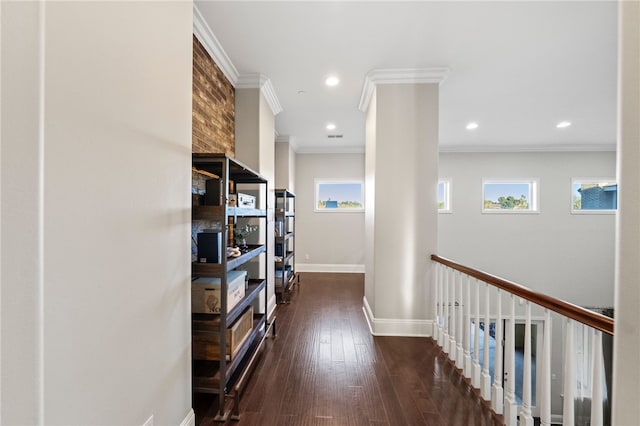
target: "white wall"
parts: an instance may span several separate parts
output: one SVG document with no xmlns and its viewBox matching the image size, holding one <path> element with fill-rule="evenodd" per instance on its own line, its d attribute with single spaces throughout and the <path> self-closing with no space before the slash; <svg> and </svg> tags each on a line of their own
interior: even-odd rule
<svg viewBox="0 0 640 426">
<path fill-rule="evenodd" d="M 544 293 L 584 306 L 613 306 L 615 215 L 576 215 L 570 213 L 570 183 L 572 177 L 616 177 L 616 157 L 614 152 L 594 152 L 568 153 L 440 153 L 440 178 L 452 178 L 452 214 L 439 214 L 438 253 L 459 262 L 514 281 Z M 540 190 L 540 214 L 482 214 L 482 178 L 538 178 Z"/>
<path fill-rule="evenodd" d="M 2 4 L 3 87 L 17 87 L 12 92 L 3 92 L 2 247 L 11 247 L 13 254 L 2 257 L 2 372 L 13 372 L 2 376 L 2 424 L 32 424 L 141 425 L 153 414 L 155 423 L 177 425 L 189 418 L 191 407 L 190 313 L 190 209 L 192 4 L 181 2 L 148 3 L 120 2 L 46 2 L 43 21 L 38 22 L 38 4 Z M 38 59 L 37 35 L 43 34 L 44 50 Z M 39 74 L 45 90 L 37 92 Z M 44 115 L 38 120 L 39 106 Z"/>
<path fill-rule="evenodd" d="M 640 351 L 640 329 L 638 325 L 640 317 L 640 265 L 638 261 L 640 257 L 640 170 L 638 166 L 640 157 L 640 2 L 619 2 L 619 75 L 618 96 L 619 102 L 618 125 L 618 175 L 620 183 L 620 213 L 617 224 L 616 295 L 615 305 L 616 313 L 614 348 L 614 385 L 613 424 L 625 425 L 637 423 L 640 416 L 640 407 L 637 396 L 637 387 L 640 380 L 640 371 L 638 367 L 638 355 Z"/>
<path fill-rule="evenodd" d="M 298 271 L 311 271 L 364 272 L 364 212 L 314 212 L 315 187 L 314 183 L 315 179 L 338 178 L 364 180 L 364 154 L 296 154 L 296 266 Z"/>
<path fill-rule="evenodd" d="M 236 89 L 235 118 L 236 159 L 250 167 L 268 180 L 269 198 L 269 206 L 266 229 L 261 229 L 262 233 L 260 237 L 265 239 L 267 243 L 267 254 L 266 259 L 260 258 L 257 267 L 260 271 L 264 270 L 264 262 L 267 262 L 267 287 L 268 312 L 271 313 L 275 309 L 276 301 L 274 282 L 274 264 L 273 257 L 275 241 L 265 236 L 273 236 L 274 207 L 275 199 L 274 193 L 275 143 L 274 137 L 275 131 L 274 115 L 260 87 Z"/>
<path fill-rule="evenodd" d="M 275 149 L 275 184 L 277 189 L 287 189 L 295 194 L 295 156 L 296 154 L 288 138 L 285 140 L 276 140 Z"/>
</svg>

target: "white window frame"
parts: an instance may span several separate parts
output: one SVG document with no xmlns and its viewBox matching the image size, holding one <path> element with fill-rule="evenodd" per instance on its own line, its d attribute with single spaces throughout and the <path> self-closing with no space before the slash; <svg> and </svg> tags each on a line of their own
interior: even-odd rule
<svg viewBox="0 0 640 426">
<path fill-rule="evenodd" d="M 448 214 L 452 213 L 451 196 L 451 179 L 439 179 L 438 183 L 438 187 L 437 194 L 438 198 L 437 200 L 438 206 L 440 201 L 439 196 L 439 188 L 441 184 L 444 185 L 444 197 L 443 204 L 444 204 L 443 208 L 438 207 L 438 212 L 441 213 Z"/>
<path fill-rule="evenodd" d="M 575 184 L 580 183 L 587 184 L 591 183 L 595 184 L 606 183 L 617 183 L 616 179 L 611 177 L 597 178 L 589 177 L 591 178 L 571 178 L 570 193 L 570 208 L 571 214 L 584 215 L 594 214 L 599 215 L 605 215 L 616 214 L 617 212 L 618 199 L 616 199 L 616 209 L 575 209 L 574 206 L 573 189 Z"/>
<path fill-rule="evenodd" d="M 314 180 L 315 184 L 314 207 L 314 212 L 331 213 L 353 213 L 364 212 L 365 206 L 365 196 L 364 181 L 361 179 L 351 179 L 347 178 L 343 179 L 337 178 L 318 178 Z M 319 194 L 321 184 L 360 184 L 360 195 L 362 202 L 362 208 L 323 208 L 319 207 Z"/>
<path fill-rule="evenodd" d="M 535 178 L 482 178 L 482 195 L 481 199 L 482 205 L 482 213 L 491 214 L 536 214 L 540 213 L 539 198 L 539 179 Z M 529 190 L 527 195 L 529 202 L 529 208 L 525 210 L 515 209 L 491 209 L 485 208 L 485 187 L 489 184 L 525 184 L 529 185 Z"/>
</svg>

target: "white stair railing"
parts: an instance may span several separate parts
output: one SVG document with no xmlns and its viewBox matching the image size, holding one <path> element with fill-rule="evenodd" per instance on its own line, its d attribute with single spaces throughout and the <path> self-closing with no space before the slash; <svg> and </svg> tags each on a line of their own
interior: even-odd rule
<svg viewBox="0 0 640 426">
<path fill-rule="evenodd" d="M 602 407 L 607 394 L 603 357 L 602 333 L 613 335 L 613 319 L 549 296 L 540 294 L 520 285 L 432 254 L 431 259 L 435 264 L 435 282 L 434 286 L 435 304 L 434 339 L 481 398 L 489 402 L 494 412 L 502 417 L 505 425 L 533 426 L 535 417 L 539 417 L 541 425 L 552 425 L 552 406 L 563 406 L 563 413 L 556 413 L 554 423 L 558 423 L 559 415 L 563 425 L 575 425 L 575 400 L 578 396 L 591 399 L 590 425 L 601 425 L 610 423 Z M 552 393 L 552 379 L 562 375 L 563 383 L 561 393 Z M 577 345 L 581 345 L 578 352 L 589 362 L 576 365 Z M 559 353 L 564 350 L 563 366 L 553 367 L 552 360 L 562 358 Z M 554 340 L 553 324 L 565 324 L 565 329 L 554 332 L 558 337 Z M 580 327 L 581 344 L 576 344 L 575 327 Z M 521 358 L 522 371 L 516 371 L 516 356 Z M 521 374 L 522 389 L 516 389 L 517 374 Z M 517 335 L 520 339 L 524 350 L 516 350 Z M 507 309 L 503 313 L 503 296 L 508 300 Z M 552 322 L 552 315 L 561 317 L 564 321 Z M 520 330 L 524 324 L 523 334 L 516 334 L 516 324 Z M 495 335 L 491 336 L 491 323 L 495 324 Z M 532 345 L 535 340 L 539 342 L 534 353 Z M 581 378 L 577 377 L 575 368 L 580 368 Z M 480 327 L 481 319 L 484 323 L 482 332 Z M 574 389 L 580 386 L 580 395 Z M 479 358 L 482 349 L 482 366 Z M 490 373 L 493 369 L 493 384 Z M 588 375 L 583 368 L 589 368 Z"/>
</svg>

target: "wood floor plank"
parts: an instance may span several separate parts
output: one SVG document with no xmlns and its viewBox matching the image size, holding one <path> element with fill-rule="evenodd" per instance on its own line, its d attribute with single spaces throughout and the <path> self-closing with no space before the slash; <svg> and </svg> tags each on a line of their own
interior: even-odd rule
<svg viewBox="0 0 640 426">
<path fill-rule="evenodd" d="M 363 311 L 364 279 L 362 274 L 302 273 L 300 285 L 291 292 L 291 303 L 278 305 L 276 327 L 278 336 L 270 338 L 241 399 L 241 421 L 227 421 L 227 425 L 251 426 L 256 425 L 380 426 L 427 425 L 441 426 L 460 425 L 488 426 L 498 424 L 461 379 L 431 339 L 411 337 L 372 337 Z M 221 425 L 213 420 L 217 410 L 217 399 L 210 395 L 194 395 L 195 424 L 202 426 Z"/>
</svg>

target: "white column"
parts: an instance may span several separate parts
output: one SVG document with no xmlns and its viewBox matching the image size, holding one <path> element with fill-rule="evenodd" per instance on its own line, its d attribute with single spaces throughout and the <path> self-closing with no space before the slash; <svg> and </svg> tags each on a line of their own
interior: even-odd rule
<svg viewBox="0 0 640 426">
<path fill-rule="evenodd" d="M 494 378 L 492 390 L 492 407 L 497 414 L 503 414 L 504 401 L 502 381 L 503 348 L 502 347 L 503 336 L 502 313 L 502 293 L 500 289 L 498 289 L 496 299 L 496 332 L 495 339 L 496 343 L 495 347 L 494 366 Z"/>
<path fill-rule="evenodd" d="M 531 382 L 531 302 L 526 301 L 525 334 L 524 341 L 523 383 L 523 395 L 522 408 L 520 413 L 519 426 L 532 426 L 534 425 L 531 409 Z"/>
<path fill-rule="evenodd" d="M 545 309 L 545 314 L 543 334 L 543 344 L 541 358 L 541 374 L 540 395 L 537 396 L 538 404 L 540 407 L 540 411 L 541 425 L 546 426 L 551 426 L 551 355 L 552 351 L 551 320 L 551 314 L 549 309 Z"/>
<path fill-rule="evenodd" d="M 366 112 L 365 161 L 365 174 L 367 197 L 365 208 L 365 232 L 368 236 L 365 252 L 365 297 L 374 317 L 388 319 L 384 324 L 373 322 L 373 333 L 378 332 L 377 327 L 385 327 L 384 332 L 403 334 L 423 332 L 421 323 L 433 317 L 432 304 L 424 302 L 431 296 L 426 293 L 431 287 L 431 262 L 425 261 L 424 254 L 437 253 L 437 226 L 438 214 L 437 203 L 438 163 L 439 85 L 449 71 L 444 69 L 412 70 L 372 70 L 366 78 L 359 108 Z M 398 226 L 399 213 L 395 204 L 389 202 L 389 193 L 403 200 L 402 226 Z M 398 186 L 398 170 L 402 170 L 403 183 Z M 396 247 L 407 247 L 406 251 L 399 251 Z M 390 269 L 389 265 L 403 265 Z M 386 259 L 382 263 L 375 259 Z"/>
<path fill-rule="evenodd" d="M 481 376 L 481 394 L 483 399 L 487 400 L 491 400 L 491 391 L 490 362 L 490 353 L 489 349 L 490 343 L 490 288 L 488 284 L 485 284 L 484 299 L 484 322 L 483 345 L 483 364 Z"/>
<path fill-rule="evenodd" d="M 591 417 L 590 419 L 591 425 L 603 425 L 603 405 L 604 369 L 602 347 L 602 333 L 596 330 L 592 330 L 593 335 L 592 344 L 592 377 L 591 381 L 592 385 L 591 408 Z"/>
<path fill-rule="evenodd" d="M 566 319 L 565 350 L 564 364 L 563 403 L 563 424 L 571 426 L 575 424 L 574 417 L 574 389 L 576 381 L 575 376 L 575 366 L 573 362 L 574 342 L 574 320 Z"/>
<path fill-rule="evenodd" d="M 507 336 L 505 344 L 505 353 L 506 381 L 505 396 L 504 419 L 505 424 L 509 426 L 515 426 L 517 423 L 517 403 L 515 393 L 515 296 L 510 293 L 510 308 L 507 320 L 508 327 L 507 332 Z"/>
<path fill-rule="evenodd" d="M 640 417 L 640 405 L 638 401 L 638 383 L 640 383 L 640 368 L 638 368 L 638 355 L 640 351 L 640 305 L 640 261 L 640 194 L 640 128 L 640 21 L 640 1 L 619 1 L 618 41 L 619 45 L 618 84 L 618 141 L 617 150 L 618 194 L 616 269 L 615 311 L 616 333 L 614 340 L 612 419 L 612 424 L 638 424 Z"/>
</svg>

